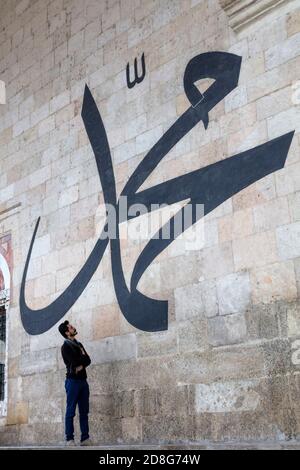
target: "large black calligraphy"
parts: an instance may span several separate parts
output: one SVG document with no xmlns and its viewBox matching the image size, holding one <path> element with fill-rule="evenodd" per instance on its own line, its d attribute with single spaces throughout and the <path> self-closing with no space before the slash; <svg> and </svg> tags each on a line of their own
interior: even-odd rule
<svg viewBox="0 0 300 470">
<path fill-rule="evenodd" d="M 139 188 L 166 154 L 197 124 L 202 121 L 206 129 L 209 123 L 209 112 L 237 86 L 242 57 L 224 52 L 207 52 L 194 57 L 187 65 L 184 76 L 184 89 L 191 106 L 183 113 L 150 150 L 129 178 L 120 195 L 128 197 L 128 206 L 135 204 L 143 204 L 150 210 L 153 204 L 171 204 L 188 199 L 193 206 L 200 204 L 204 205 L 204 216 L 235 194 L 265 176 L 283 168 L 293 136 L 293 131 L 261 145 L 207 166 L 138 192 Z M 22 323 L 26 331 L 32 335 L 40 334 L 48 330 L 63 317 L 81 295 L 100 263 L 108 243 L 110 243 L 113 280 L 117 299 L 121 310 L 127 321 L 136 328 L 146 331 L 159 331 L 168 329 L 168 302 L 147 297 L 137 290 L 137 285 L 144 272 L 153 261 L 178 235 L 174 230 L 174 216 L 148 242 L 135 263 L 129 289 L 126 284 L 122 267 L 119 230 L 119 223 L 124 222 L 124 216 L 119 210 L 119 201 L 116 196 L 116 185 L 109 143 L 101 116 L 89 88 L 85 86 L 82 110 L 82 117 L 94 154 L 106 204 L 112 205 L 116 210 L 116 237 L 112 238 L 100 236 L 84 265 L 63 293 L 47 307 L 33 311 L 27 304 L 25 298 L 25 289 L 27 273 L 40 219 L 36 223 L 25 264 L 20 291 L 20 307 Z M 203 78 L 214 78 L 213 84 L 202 94 L 194 83 Z M 196 223 L 199 218 L 198 212 L 193 210 L 190 225 Z M 160 237 L 159 233 L 167 227 L 170 234 L 169 238 Z M 102 232 L 107 232 L 107 220 Z M 126 214 L 127 220 L 136 216 Z M 184 230 L 189 227 L 185 225 Z"/>
</svg>

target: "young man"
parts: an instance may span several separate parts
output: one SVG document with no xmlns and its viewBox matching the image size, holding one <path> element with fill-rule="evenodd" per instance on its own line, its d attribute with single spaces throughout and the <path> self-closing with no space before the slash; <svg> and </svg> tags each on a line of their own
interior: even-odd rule
<svg viewBox="0 0 300 470">
<path fill-rule="evenodd" d="M 78 404 L 79 412 L 81 436 L 81 445 L 92 445 L 91 441 L 89 437 L 88 415 L 89 411 L 89 386 L 87 380 L 86 368 L 91 362 L 90 358 L 84 348 L 82 344 L 75 339 L 77 332 L 76 328 L 66 321 L 57 327 L 65 340 L 61 348 L 62 356 L 67 370 L 65 383 L 65 387 L 67 398 L 67 402 L 65 420 L 66 445 L 70 446 L 75 445 L 74 440 L 74 423 L 73 421 L 77 404 Z"/>
</svg>

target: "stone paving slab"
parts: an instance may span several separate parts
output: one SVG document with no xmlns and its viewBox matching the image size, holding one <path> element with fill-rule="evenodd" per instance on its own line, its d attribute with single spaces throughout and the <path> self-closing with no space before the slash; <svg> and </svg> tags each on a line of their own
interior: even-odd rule
<svg viewBox="0 0 300 470">
<path fill-rule="evenodd" d="M 106 446 L 96 446 L 82 447 L 79 445 L 72 447 L 68 447 L 63 444 L 55 446 L 54 445 L 42 446 L 0 446 L 0 451 L 3 450 L 97 450 L 101 451 L 112 450 L 157 450 L 170 450 L 168 451 L 177 450 L 300 450 L 300 441 L 275 442 L 267 441 L 265 442 L 259 441 L 257 442 L 241 442 L 211 443 L 187 444 L 142 445 L 128 445 Z"/>
</svg>

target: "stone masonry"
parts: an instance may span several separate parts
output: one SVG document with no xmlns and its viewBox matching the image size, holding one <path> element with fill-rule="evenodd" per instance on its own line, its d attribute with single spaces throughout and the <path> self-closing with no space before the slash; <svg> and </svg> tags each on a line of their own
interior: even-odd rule
<svg viewBox="0 0 300 470">
<path fill-rule="evenodd" d="M 89 86 L 99 108 L 111 148 L 118 193 L 151 147 L 189 106 L 182 83 L 185 66 L 193 56 L 210 51 L 225 51 L 243 56 L 238 87 L 211 111 L 207 131 L 200 121 L 160 163 L 143 185 L 143 189 L 211 164 L 295 130 L 285 167 L 240 191 L 203 219 L 203 243 L 186 249 L 186 238 L 175 240 L 148 268 L 138 286 L 145 295 L 169 301 L 169 330 L 153 333 L 137 330 L 126 321 L 119 307 L 112 279 L 110 251 L 106 250 L 103 260 L 82 295 L 65 317 L 79 330 L 78 340 L 82 341 L 93 360 L 88 372 L 91 394 L 90 428 L 92 437 L 102 445 L 188 443 L 230 441 L 283 441 L 300 438 L 300 0 L 267 2 L 262 16 L 249 12 L 246 22 L 233 29 L 227 1 L 208 0 L 0 0 L 0 79 L 6 84 L 6 104 L 0 104 L 0 238 L 9 236 L 11 253 L 11 297 L 7 314 L 8 372 L 7 412 L 0 416 L 0 445 L 54 445 L 63 440 L 65 400 L 64 380 L 65 368 L 59 351 L 62 341 L 56 325 L 43 335 L 31 336 L 24 331 L 20 317 L 19 296 L 22 274 L 36 219 L 41 218 L 27 279 L 26 300 L 32 309 L 48 306 L 68 285 L 88 258 L 102 228 L 99 205 L 103 203 L 103 195 L 91 146 L 80 115 L 85 83 Z M 121 244 L 123 269 L 128 283 L 136 260 L 146 242 L 124 239 Z M 145 52 L 146 76 L 142 82 L 129 90 L 126 83 L 126 68 Z"/>
</svg>

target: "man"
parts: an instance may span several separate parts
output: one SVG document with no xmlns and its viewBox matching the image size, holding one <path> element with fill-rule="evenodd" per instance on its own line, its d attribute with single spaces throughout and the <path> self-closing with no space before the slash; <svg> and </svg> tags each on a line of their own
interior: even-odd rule
<svg viewBox="0 0 300 470">
<path fill-rule="evenodd" d="M 77 404 L 78 404 L 79 412 L 81 436 L 81 445 L 92 445 L 91 441 L 89 437 L 88 415 L 89 411 L 89 386 L 87 380 L 86 368 L 91 362 L 90 358 L 84 348 L 82 344 L 75 339 L 78 331 L 67 320 L 60 324 L 58 328 L 65 340 L 61 348 L 62 356 L 67 369 L 65 384 L 67 399 L 65 422 L 66 445 L 71 446 L 75 445 L 74 440 L 74 418 Z"/>
</svg>

